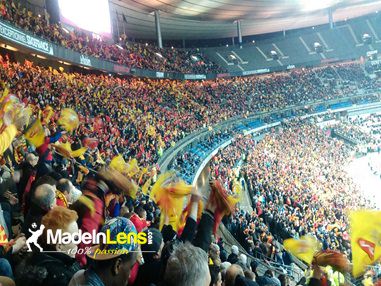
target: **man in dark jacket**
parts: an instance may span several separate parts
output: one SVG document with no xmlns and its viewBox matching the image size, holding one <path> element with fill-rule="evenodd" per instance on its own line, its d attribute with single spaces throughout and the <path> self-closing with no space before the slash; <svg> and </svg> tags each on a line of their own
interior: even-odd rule
<svg viewBox="0 0 381 286">
<path fill-rule="evenodd" d="M 259 285 L 260 286 L 281 286 L 280 280 L 275 277 L 274 276 L 271 270 L 267 270 L 263 276 L 259 276 L 256 281 Z"/>
<path fill-rule="evenodd" d="M 147 237 L 152 237 L 152 244 L 143 244 L 141 247 L 144 260 L 144 264 L 139 267 L 138 272 L 137 278 L 134 285 L 147 286 L 151 283 L 157 284 L 161 280 L 161 276 L 163 272 L 162 266 L 161 255 L 162 250 L 164 246 L 163 236 L 159 230 L 152 228 L 149 229 L 144 232 L 147 233 Z"/>
<path fill-rule="evenodd" d="M 19 167 L 17 171 L 19 172 L 20 178 L 18 183 L 17 184 L 18 198 L 20 203 L 23 202 L 24 191 L 25 192 L 29 192 L 35 176 L 36 174 L 36 170 L 35 165 L 36 167 L 39 158 L 32 153 L 29 153 L 26 157 L 26 161 L 23 162 Z"/>
<path fill-rule="evenodd" d="M 232 264 L 236 264 L 238 261 L 238 257 L 239 251 L 237 246 L 235 245 L 234 244 L 231 248 L 231 253 L 228 257 L 227 261 Z"/>
</svg>

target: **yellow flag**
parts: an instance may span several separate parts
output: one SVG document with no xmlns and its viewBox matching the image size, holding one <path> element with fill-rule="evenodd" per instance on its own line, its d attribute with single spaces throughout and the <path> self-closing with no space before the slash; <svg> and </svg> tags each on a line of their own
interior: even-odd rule
<svg viewBox="0 0 381 286">
<path fill-rule="evenodd" d="M 62 126 L 66 131 L 72 131 L 78 128 L 79 124 L 79 119 L 77 114 L 74 110 L 69 108 L 66 108 L 61 111 L 60 117 L 58 120 L 58 124 Z"/>
<path fill-rule="evenodd" d="M 143 194 L 147 195 L 149 187 L 151 184 L 151 178 L 149 178 L 142 187 L 142 190 Z"/>
<path fill-rule="evenodd" d="M 291 238 L 284 241 L 284 248 L 292 254 L 298 258 L 304 261 L 310 265 L 312 261 L 315 253 L 321 249 L 320 244 L 314 237 L 307 235 L 308 236 L 304 236 L 299 239 L 295 239 Z"/>
<path fill-rule="evenodd" d="M 40 116 L 42 123 L 49 123 L 50 120 L 54 113 L 53 108 L 51 106 L 47 105 L 43 111 L 41 113 L 41 118 Z"/>
<path fill-rule="evenodd" d="M 353 272 L 353 276 L 356 277 L 360 276 L 365 270 L 366 266 L 373 264 L 381 257 L 381 211 L 360 210 L 362 211 L 355 211 L 350 214 L 351 239 Z"/>
<path fill-rule="evenodd" d="M 138 165 L 137 161 L 134 157 L 134 159 L 132 159 L 128 162 L 127 166 L 127 170 L 126 171 L 128 176 L 132 177 L 138 173 L 139 173 L 140 169 Z"/>
<path fill-rule="evenodd" d="M 81 147 L 81 148 L 71 152 L 71 156 L 75 158 L 84 155 L 87 150 L 87 148 L 83 147 Z"/>
<path fill-rule="evenodd" d="M 37 148 L 41 146 L 44 143 L 45 139 L 45 135 L 43 127 L 41 123 L 40 119 L 37 119 L 28 129 L 25 133 L 24 136 L 27 140 Z"/>
<path fill-rule="evenodd" d="M 64 157 L 70 158 L 74 158 L 82 156 L 87 150 L 87 148 L 83 147 L 74 151 L 71 149 L 71 145 L 69 142 L 65 142 L 65 143 L 56 144 L 52 144 L 53 147 L 55 147 L 56 151 L 61 155 Z"/>
<path fill-rule="evenodd" d="M 126 163 L 122 156 L 122 155 L 118 154 L 120 155 L 115 156 L 111 161 L 109 166 L 117 171 L 121 172 L 119 173 L 124 173 L 126 169 Z"/>
</svg>

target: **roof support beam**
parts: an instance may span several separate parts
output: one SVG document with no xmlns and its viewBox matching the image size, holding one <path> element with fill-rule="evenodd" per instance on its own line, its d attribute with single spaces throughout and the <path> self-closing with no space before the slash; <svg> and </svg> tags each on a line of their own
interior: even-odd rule
<svg viewBox="0 0 381 286">
<path fill-rule="evenodd" d="M 242 48 L 242 36 L 241 25 L 241 21 L 239 20 L 236 21 L 237 25 L 237 32 L 238 40 L 240 48 Z"/>
<path fill-rule="evenodd" d="M 330 29 L 333 29 L 334 28 L 333 15 L 333 9 L 334 8 L 330 7 L 327 9 L 328 13 L 328 18 Z"/>
<path fill-rule="evenodd" d="M 160 21 L 160 17 L 159 10 L 155 10 L 154 12 L 155 20 L 156 33 L 157 39 L 157 43 L 159 48 L 161 49 L 163 48 L 162 41 L 161 30 Z"/>
</svg>

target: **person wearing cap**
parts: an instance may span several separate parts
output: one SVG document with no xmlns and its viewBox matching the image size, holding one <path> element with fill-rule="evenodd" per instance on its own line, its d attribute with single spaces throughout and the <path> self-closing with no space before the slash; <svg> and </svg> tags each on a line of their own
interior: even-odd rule
<svg viewBox="0 0 381 286">
<path fill-rule="evenodd" d="M 78 233 L 78 227 L 77 222 L 78 216 L 76 212 L 60 206 L 56 206 L 49 211 L 41 220 L 41 224 L 45 227 L 41 237 L 39 239 L 39 243 L 46 252 L 35 251 L 30 258 L 26 258 L 17 268 L 16 277 L 16 281 L 17 285 L 29 286 L 66 286 L 72 277 L 80 268 L 74 257 L 78 246 L 74 243 L 66 243 L 52 242 L 48 243 L 47 237 L 48 233 L 47 231 L 50 230 L 54 236 L 57 236 L 58 230 L 72 235 Z"/>
<path fill-rule="evenodd" d="M 159 230 L 154 228 L 150 228 L 144 231 L 147 235 L 147 237 L 152 237 L 152 244 L 143 244 L 141 247 L 144 260 L 144 264 L 139 267 L 138 271 L 138 275 L 134 285 L 139 286 L 147 286 L 151 284 L 151 283 L 156 284 L 160 281 L 162 276 L 163 268 L 161 257 L 161 253 L 164 246 L 163 236 Z"/>
<path fill-rule="evenodd" d="M 86 270 L 81 270 L 76 273 L 71 280 L 68 286 L 80 286 L 84 285 L 89 286 L 127 286 L 131 270 L 137 260 L 138 243 L 130 241 L 122 244 L 118 243 L 112 244 L 102 244 L 93 246 L 87 255 L 89 268 Z M 115 242 L 119 233 L 123 233 L 128 234 L 132 233 L 137 234 L 136 228 L 131 221 L 123 217 L 116 217 L 106 222 L 102 227 L 101 232 L 105 233 L 109 232 L 111 240 Z"/>
</svg>

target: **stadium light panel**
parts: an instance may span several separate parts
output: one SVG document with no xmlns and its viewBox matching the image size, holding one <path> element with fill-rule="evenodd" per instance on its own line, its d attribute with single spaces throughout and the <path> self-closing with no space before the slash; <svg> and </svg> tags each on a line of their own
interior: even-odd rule
<svg viewBox="0 0 381 286">
<path fill-rule="evenodd" d="M 108 0 L 58 0 L 59 7 L 60 11 L 60 18 L 62 22 L 71 26 L 86 30 L 102 36 L 111 36 L 111 22 L 109 6 Z"/>
<path fill-rule="evenodd" d="M 309 12 L 316 11 L 320 10 L 325 9 L 334 5 L 342 1 L 340 0 L 299 0 L 300 5 L 303 12 Z"/>
<path fill-rule="evenodd" d="M 31 55 L 38 58 L 43 59 L 47 59 L 47 58 L 38 54 L 36 54 L 32 53 Z"/>
<path fill-rule="evenodd" d="M 18 51 L 18 49 L 12 46 L 5 44 L 0 44 L 0 47 L 4 48 L 8 50 L 14 51 Z"/>
<path fill-rule="evenodd" d="M 66 65 L 71 66 L 71 64 L 67 62 L 63 61 L 57 61 L 60 63 Z"/>
</svg>

